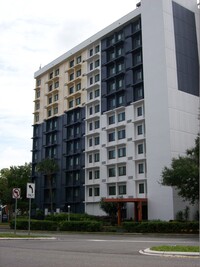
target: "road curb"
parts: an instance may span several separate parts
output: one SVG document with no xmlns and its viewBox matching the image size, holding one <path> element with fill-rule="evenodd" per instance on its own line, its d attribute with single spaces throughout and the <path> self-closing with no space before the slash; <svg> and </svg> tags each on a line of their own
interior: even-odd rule
<svg viewBox="0 0 200 267">
<path fill-rule="evenodd" d="M 159 256 L 176 257 L 195 257 L 200 258 L 200 253 L 198 252 L 177 252 L 161 251 L 156 251 L 150 249 L 150 248 L 146 248 L 148 249 L 140 250 L 139 253 L 146 255 Z"/>
</svg>

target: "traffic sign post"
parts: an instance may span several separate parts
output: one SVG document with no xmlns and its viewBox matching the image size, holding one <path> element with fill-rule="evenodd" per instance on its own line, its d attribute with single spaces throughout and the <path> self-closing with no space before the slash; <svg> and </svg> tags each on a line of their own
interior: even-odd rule
<svg viewBox="0 0 200 267">
<path fill-rule="evenodd" d="M 31 212 L 31 199 L 34 198 L 35 198 L 35 184 L 33 183 L 27 183 L 27 198 L 29 198 L 29 214 L 28 229 L 28 235 L 30 235 L 30 228 Z"/>
<path fill-rule="evenodd" d="M 17 211 L 17 199 L 20 199 L 21 195 L 21 189 L 19 188 L 13 188 L 12 193 L 12 198 L 16 199 L 15 200 L 15 223 L 14 230 L 14 234 L 16 234 L 16 225 Z"/>
</svg>

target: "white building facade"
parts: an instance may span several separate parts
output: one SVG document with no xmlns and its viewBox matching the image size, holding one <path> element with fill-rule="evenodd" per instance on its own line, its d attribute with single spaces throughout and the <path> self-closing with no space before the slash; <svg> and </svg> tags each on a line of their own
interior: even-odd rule
<svg viewBox="0 0 200 267">
<path fill-rule="evenodd" d="M 136 9 L 93 36 L 35 73 L 36 85 L 36 96 L 35 100 L 33 148 L 37 145 L 37 149 L 33 149 L 33 176 L 38 194 L 36 202 L 41 209 L 48 208 L 48 188 L 35 173 L 34 168 L 39 161 L 50 155 L 46 151 L 53 151 L 52 157 L 56 159 L 60 166 L 60 172 L 55 175 L 54 198 L 54 207 L 62 209 L 68 205 L 72 206 L 72 212 L 83 212 L 95 215 L 104 215 L 99 205 L 102 198 L 118 201 L 123 199 L 124 203 L 123 214 L 124 218 L 173 220 L 179 210 L 183 210 L 189 204 L 180 199 L 172 188 L 160 185 L 162 169 L 166 166 L 170 166 L 172 158 L 184 154 L 187 149 L 192 147 L 199 131 L 198 115 L 199 111 L 199 57 L 200 35 L 200 12 L 197 6 L 196 0 L 142 0 Z M 45 127 L 51 121 L 60 126 L 52 134 L 55 142 L 45 143 L 49 134 Z M 56 101 L 52 103 L 52 91 L 45 94 L 46 86 L 60 81 L 53 96 Z M 59 69 L 59 75 L 48 79 L 49 75 Z M 193 206 L 191 210 L 191 218 L 199 207 Z M 76 58 L 81 60 L 74 65 Z"/>
</svg>

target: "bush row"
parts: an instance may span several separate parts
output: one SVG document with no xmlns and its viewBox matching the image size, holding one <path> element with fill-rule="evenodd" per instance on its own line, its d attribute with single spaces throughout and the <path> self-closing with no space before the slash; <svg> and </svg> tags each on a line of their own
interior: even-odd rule
<svg viewBox="0 0 200 267">
<path fill-rule="evenodd" d="M 89 221 L 93 220 L 93 221 L 95 220 L 96 222 L 96 217 L 91 215 L 83 214 L 78 214 L 70 213 L 70 215 L 69 215 L 65 213 L 61 213 L 59 214 L 47 215 L 45 218 L 45 220 L 55 221 L 59 222 L 62 221 L 66 221 L 68 220 L 68 216 L 69 216 L 71 221 Z"/>
<path fill-rule="evenodd" d="M 40 230 L 53 231 L 57 230 L 64 231 L 76 231 L 97 232 L 102 231 L 117 232 L 142 233 L 199 233 L 199 222 L 165 222 L 159 221 L 153 222 L 155 221 L 143 222 L 123 222 L 121 227 L 110 227 L 105 225 L 101 222 L 92 220 L 84 221 L 74 221 L 70 220 L 70 221 L 65 220 L 61 221 L 57 220 L 52 221 L 48 220 L 31 220 L 31 224 L 30 226 L 32 230 Z M 28 219 L 17 219 L 16 225 L 17 229 L 22 230 L 28 230 Z M 14 219 L 10 223 L 11 229 L 14 229 Z"/>
<path fill-rule="evenodd" d="M 142 223 L 136 222 L 124 222 L 122 225 L 122 227 L 126 230 L 124 231 L 135 233 L 198 233 L 199 231 L 199 223 L 197 222 L 153 222 L 149 221 L 151 222 L 140 222 Z"/>
<path fill-rule="evenodd" d="M 57 230 L 64 231 L 85 231 L 90 232 L 101 231 L 103 225 L 99 222 L 91 221 L 65 221 L 57 222 L 59 221 L 39 220 L 31 220 L 30 225 L 31 230 L 42 230 L 53 231 Z M 18 219 L 16 222 L 16 228 L 19 230 L 28 230 L 28 220 L 26 219 Z M 10 228 L 14 230 L 15 223 L 13 219 L 10 223 Z"/>
</svg>

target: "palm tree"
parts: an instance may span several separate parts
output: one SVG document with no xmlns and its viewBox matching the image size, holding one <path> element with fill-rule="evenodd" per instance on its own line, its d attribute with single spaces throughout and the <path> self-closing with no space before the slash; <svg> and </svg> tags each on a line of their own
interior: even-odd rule
<svg viewBox="0 0 200 267">
<path fill-rule="evenodd" d="M 41 173 L 45 176 L 46 176 L 48 181 L 49 187 L 50 207 L 51 213 L 53 213 L 53 197 L 52 182 L 52 178 L 55 173 L 59 170 L 59 167 L 55 159 L 51 158 L 47 158 L 43 160 L 36 165 L 36 170 Z"/>
</svg>

